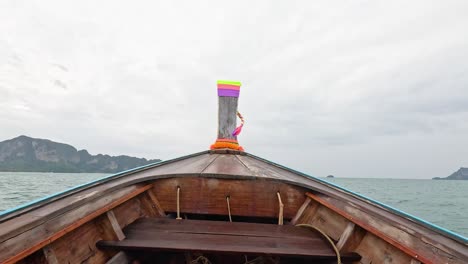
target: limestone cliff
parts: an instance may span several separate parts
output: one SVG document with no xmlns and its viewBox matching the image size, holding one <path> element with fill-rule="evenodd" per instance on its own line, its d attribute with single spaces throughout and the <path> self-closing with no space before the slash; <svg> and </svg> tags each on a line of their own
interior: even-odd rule
<svg viewBox="0 0 468 264">
<path fill-rule="evenodd" d="M 437 177 L 432 179 L 439 180 L 468 180 L 468 168 L 461 167 L 459 170 L 451 174 L 450 176 L 443 178 Z"/>
<path fill-rule="evenodd" d="M 20 136 L 16 138 L 0 142 L 0 171 L 24 171 L 47 172 L 85 172 L 92 173 L 96 172 L 103 173 L 113 173 L 160 161 L 161 160 L 149 160 L 142 158 L 138 158 L 127 156 L 91 155 L 85 150 L 78 150 L 72 146 L 66 144 L 54 142 L 49 140 L 33 138 L 25 136 Z"/>
</svg>

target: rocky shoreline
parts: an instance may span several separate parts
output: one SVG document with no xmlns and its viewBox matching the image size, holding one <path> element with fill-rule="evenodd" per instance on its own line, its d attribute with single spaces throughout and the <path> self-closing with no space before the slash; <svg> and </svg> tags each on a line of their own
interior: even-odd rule
<svg viewBox="0 0 468 264">
<path fill-rule="evenodd" d="M 453 173 L 449 176 L 444 178 L 438 177 L 433 178 L 433 180 L 468 180 L 468 168 L 461 167 L 460 169 Z"/>
</svg>

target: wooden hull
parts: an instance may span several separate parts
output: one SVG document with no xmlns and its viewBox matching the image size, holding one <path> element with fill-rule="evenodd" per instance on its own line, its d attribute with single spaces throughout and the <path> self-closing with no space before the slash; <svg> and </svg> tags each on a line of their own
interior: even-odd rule
<svg viewBox="0 0 468 264">
<path fill-rule="evenodd" d="M 292 260 L 279 245 L 290 248 L 290 252 L 303 252 L 305 238 L 289 237 L 291 227 L 298 224 L 307 224 L 324 232 L 349 263 L 468 263 L 468 248 L 466 239 L 449 233 L 385 206 L 319 180 L 243 152 L 219 150 L 204 152 L 118 174 L 57 195 L 0 216 L 0 263 L 127 263 L 136 259 L 143 263 L 149 259 L 158 263 L 186 263 L 188 255 L 193 257 L 200 253 L 205 253 L 218 263 L 245 263 L 244 255 L 255 256 L 260 255 L 272 257 L 281 263 L 303 263 L 298 259 Z M 168 236 L 168 240 L 179 236 L 166 233 L 155 237 L 153 241 L 137 239 L 131 230 L 137 230 L 140 222 L 175 218 L 178 211 L 188 224 L 199 223 L 194 221 L 210 220 L 224 226 L 223 240 L 219 241 L 219 247 L 203 248 L 201 241 L 211 241 L 206 232 L 185 234 L 192 239 L 184 244 L 187 248 L 162 248 L 156 238 Z M 242 233 L 231 225 L 225 225 L 229 220 L 229 212 L 234 222 L 257 224 L 259 229 L 265 224 L 276 225 L 281 218 L 284 222 L 285 238 L 262 235 Z M 329 242 L 323 239 L 321 243 L 305 251 L 304 259 L 313 260 L 315 252 Z M 253 245 L 241 255 L 241 244 L 258 239 L 258 249 Z M 321 251 L 318 263 L 336 263 L 335 256 L 331 260 Z M 327 252 L 333 252 L 331 246 L 327 245 Z M 236 240 L 239 235 L 249 239 Z M 194 229 L 181 226 L 185 231 Z M 130 245 L 138 245 L 133 251 Z"/>
</svg>

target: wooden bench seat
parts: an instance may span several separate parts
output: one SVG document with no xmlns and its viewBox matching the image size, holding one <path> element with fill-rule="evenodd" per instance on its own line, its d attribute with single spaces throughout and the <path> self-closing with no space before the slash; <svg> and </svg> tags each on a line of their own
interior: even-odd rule
<svg viewBox="0 0 468 264">
<path fill-rule="evenodd" d="M 303 257 L 326 260 L 336 260 L 336 255 L 329 243 L 318 233 L 304 228 L 291 226 L 281 226 L 269 224 L 247 223 L 195 220 L 179 220 L 163 218 L 144 218 L 136 221 L 124 229 L 125 239 L 121 241 L 99 241 L 96 245 L 100 248 L 108 248 L 126 251 L 185 251 L 200 252 L 261 255 Z M 358 254 L 346 254 L 341 258 L 346 261 L 355 261 L 361 259 Z"/>
</svg>

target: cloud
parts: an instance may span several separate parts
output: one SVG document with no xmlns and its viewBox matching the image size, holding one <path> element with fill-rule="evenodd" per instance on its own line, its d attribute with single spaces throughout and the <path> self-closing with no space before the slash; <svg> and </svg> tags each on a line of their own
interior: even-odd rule
<svg viewBox="0 0 468 264">
<path fill-rule="evenodd" d="M 125 154 L 164 159 L 206 149 L 216 138 L 217 102 L 215 82 L 218 78 L 240 80 L 243 84 L 239 107 L 248 122 L 240 138 L 248 151 L 324 176 L 340 166 L 339 176 L 395 177 L 383 171 L 401 167 L 401 177 L 418 177 L 441 176 L 466 162 L 466 140 L 468 109 L 468 72 L 467 4 L 462 1 L 422 1 L 381 3 L 373 1 L 336 1 L 272 3 L 268 1 L 238 1 L 229 3 L 202 1 L 161 2 L 153 1 L 122 2 L 116 1 L 44 1 L 40 2 L 4 1 L 0 6 L 0 140 L 23 134 L 66 142 L 94 153 Z M 426 146 L 452 148 L 453 154 L 443 155 L 438 161 L 424 154 L 415 163 L 416 169 L 409 169 L 401 153 L 427 151 Z M 437 168 L 423 168 L 422 164 L 439 163 Z M 379 164 L 382 168 L 370 167 L 368 163 Z"/>
</svg>

